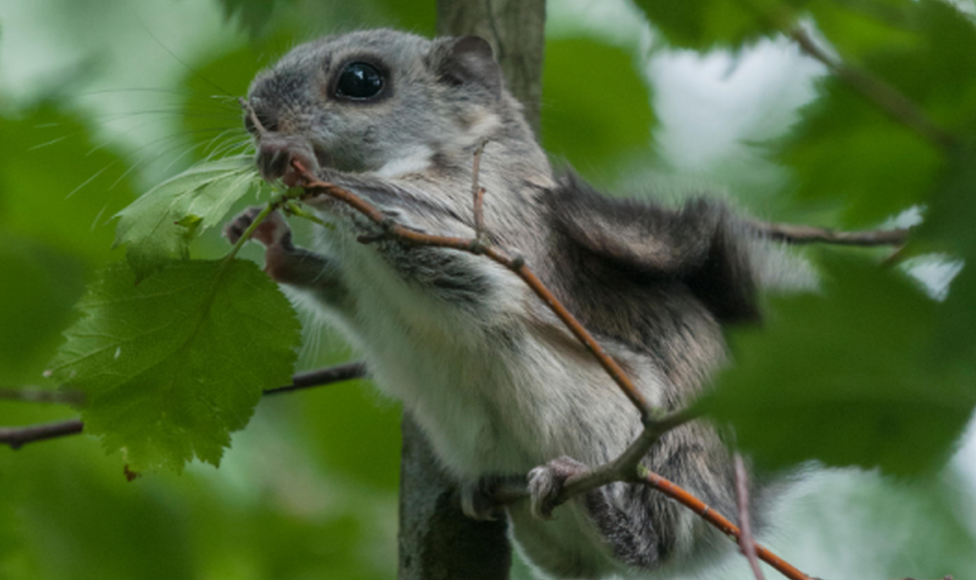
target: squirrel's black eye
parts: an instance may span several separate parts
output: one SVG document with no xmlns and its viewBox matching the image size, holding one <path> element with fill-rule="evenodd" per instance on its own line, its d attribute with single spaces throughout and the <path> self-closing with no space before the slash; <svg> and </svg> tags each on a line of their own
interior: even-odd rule
<svg viewBox="0 0 976 580">
<path fill-rule="evenodd" d="M 384 78 L 377 68 L 367 63 L 361 62 L 355 62 L 347 65 L 340 74 L 336 87 L 336 95 L 350 99 L 359 100 L 369 99 L 379 94 L 384 86 Z"/>
</svg>

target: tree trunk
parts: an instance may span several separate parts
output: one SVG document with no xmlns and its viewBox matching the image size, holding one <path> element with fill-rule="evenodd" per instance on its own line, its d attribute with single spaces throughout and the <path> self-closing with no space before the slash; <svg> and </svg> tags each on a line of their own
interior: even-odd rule
<svg viewBox="0 0 976 580">
<path fill-rule="evenodd" d="M 545 0 L 437 0 L 437 34 L 444 36 L 478 35 L 489 42 L 502 69 L 507 88 L 523 105 L 526 118 L 538 135 L 540 116 L 540 103 L 542 91 L 542 72 L 544 51 Z"/>
<path fill-rule="evenodd" d="M 507 536 L 507 523 L 504 519 L 492 522 L 475 521 L 463 515 L 455 490 L 455 484 L 440 467 L 428 443 L 416 423 L 405 412 L 402 423 L 403 443 L 401 470 L 398 580 L 508 580 L 511 563 L 511 549 Z"/>
<path fill-rule="evenodd" d="M 507 536 L 507 521 L 479 522 L 466 518 L 461 511 L 453 481 L 442 470 L 423 434 L 406 412 L 402 424 L 403 441 L 400 489 L 399 556 L 398 580 L 508 580 L 511 563 L 511 549 Z M 538 135 L 544 47 L 545 0 L 437 0 L 438 34 L 452 36 L 479 35 L 490 43 L 501 66 L 508 88 L 523 105 L 526 118 Z"/>
</svg>

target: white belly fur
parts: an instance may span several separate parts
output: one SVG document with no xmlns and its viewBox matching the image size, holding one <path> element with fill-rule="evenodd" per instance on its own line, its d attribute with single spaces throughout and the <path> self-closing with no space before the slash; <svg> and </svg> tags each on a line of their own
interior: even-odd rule
<svg viewBox="0 0 976 580">
<path fill-rule="evenodd" d="M 343 278 L 356 297 L 356 310 L 343 316 L 351 341 L 363 350 L 379 389 L 402 401 L 426 433 L 443 466 L 461 482 L 473 482 L 486 475 L 517 475 L 565 454 L 589 465 L 598 465 L 619 454 L 640 430 L 637 412 L 590 355 L 567 349 L 563 338 L 555 345 L 553 332 L 528 319 L 521 301 L 537 299 L 516 276 L 498 267 L 496 274 L 503 289 L 487 322 L 404 284 L 376 254 L 357 244 L 343 244 Z M 557 509 L 555 522 L 530 521 L 525 506 L 514 506 L 515 534 L 531 552 L 530 544 L 541 545 L 551 561 L 587 561 L 586 567 L 617 568 L 579 503 Z M 652 367 L 621 351 L 615 354 L 639 373 L 634 378 L 653 399 L 658 379 Z M 492 343 L 493 325 L 507 327 L 517 338 L 518 350 Z"/>
</svg>

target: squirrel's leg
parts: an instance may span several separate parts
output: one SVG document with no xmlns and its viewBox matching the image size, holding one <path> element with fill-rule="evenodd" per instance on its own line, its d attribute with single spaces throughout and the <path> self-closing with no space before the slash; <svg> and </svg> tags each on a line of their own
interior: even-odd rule
<svg viewBox="0 0 976 580">
<path fill-rule="evenodd" d="M 334 306 L 341 306 L 349 296 L 340 279 L 338 266 L 332 258 L 293 245 L 291 231 L 285 219 L 278 211 L 274 211 L 261 222 L 253 233 L 252 238 L 265 246 L 265 270 L 272 279 L 279 283 L 302 290 L 310 291 L 320 299 Z M 243 211 L 224 227 L 223 234 L 232 243 L 236 243 L 261 211 L 262 207 L 256 206 Z"/>
<path fill-rule="evenodd" d="M 677 515 L 675 506 L 670 504 L 663 495 L 644 485 L 617 482 L 590 491 L 573 501 L 579 501 L 617 558 L 629 565 L 641 568 L 650 568 L 666 558 L 673 549 L 675 538 L 662 536 L 662 531 L 673 533 Z M 556 506 L 555 501 L 569 477 L 585 473 L 589 467 L 569 457 L 563 456 L 531 470 L 528 475 L 531 509 L 535 516 L 545 519 L 553 518 L 552 511 Z"/>
</svg>

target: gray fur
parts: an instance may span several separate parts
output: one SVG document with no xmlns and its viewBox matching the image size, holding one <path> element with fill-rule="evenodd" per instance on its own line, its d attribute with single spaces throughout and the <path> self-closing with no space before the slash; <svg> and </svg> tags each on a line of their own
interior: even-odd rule
<svg viewBox="0 0 976 580">
<path fill-rule="evenodd" d="M 681 407 L 705 388 L 708 377 L 726 358 L 720 322 L 756 320 L 755 285 L 747 236 L 723 205 L 698 200 L 679 210 L 604 199 L 575 177 L 557 179 L 521 114 L 521 107 L 506 91 L 486 43 L 471 38 L 430 40 L 390 30 L 373 30 L 326 38 L 298 47 L 253 81 L 247 99 L 269 132 L 259 139 L 258 161 L 269 180 L 288 175 L 281 153 L 311 165 L 320 178 L 355 192 L 404 225 L 424 232 L 467 237 L 474 236 L 470 190 L 473 151 L 486 138 L 479 181 L 486 188 L 485 215 L 491 242 L 522 256 L 624 367 L 651 402 L 670 410 Z M 321 197 L 309 202 L 338 224 L 335 230 L 319 230 L 315 255 L 290 245 L 282 219 L 268 225 L 268 271 L 298 299 L 330 317 L 365 354 L 380 388 L 403 401 L 428 436 L 442 463 L 469 490 L 485 478 L 534 473 L 529 478 L 539 500 L 554 492 L 574 466 L 595 466 L 616 457 L 641 431 L 637 412 L 592 358 L 515 275 L 483 258 L 440 248 L 408 248 L 388 239 L 361 245 L 356 237 L 380 233 L 380 229 L 347 207 Z M 640 486 L 613 484 L 556 509 L 552 522 L 533 517 L 528 501 L 508 508 L 520 549 L 544 572 L 566 578 L 601 578 L 683 566 L 725 539 L 663 496 Z M 697 421 L 667 433 L 645 459 L 646 466 L 686 488 L 726 515 L 734 514 L 733 473 L 729 456 L 715 428 Z M 368 102 L 347 102 L 329 94 L 338 73 L 351 59 L 373 63 L 389 74 L 383 94 Z M 485 514 L 470 497 L 464 507 L 474 515 Z"/>
</svg>

